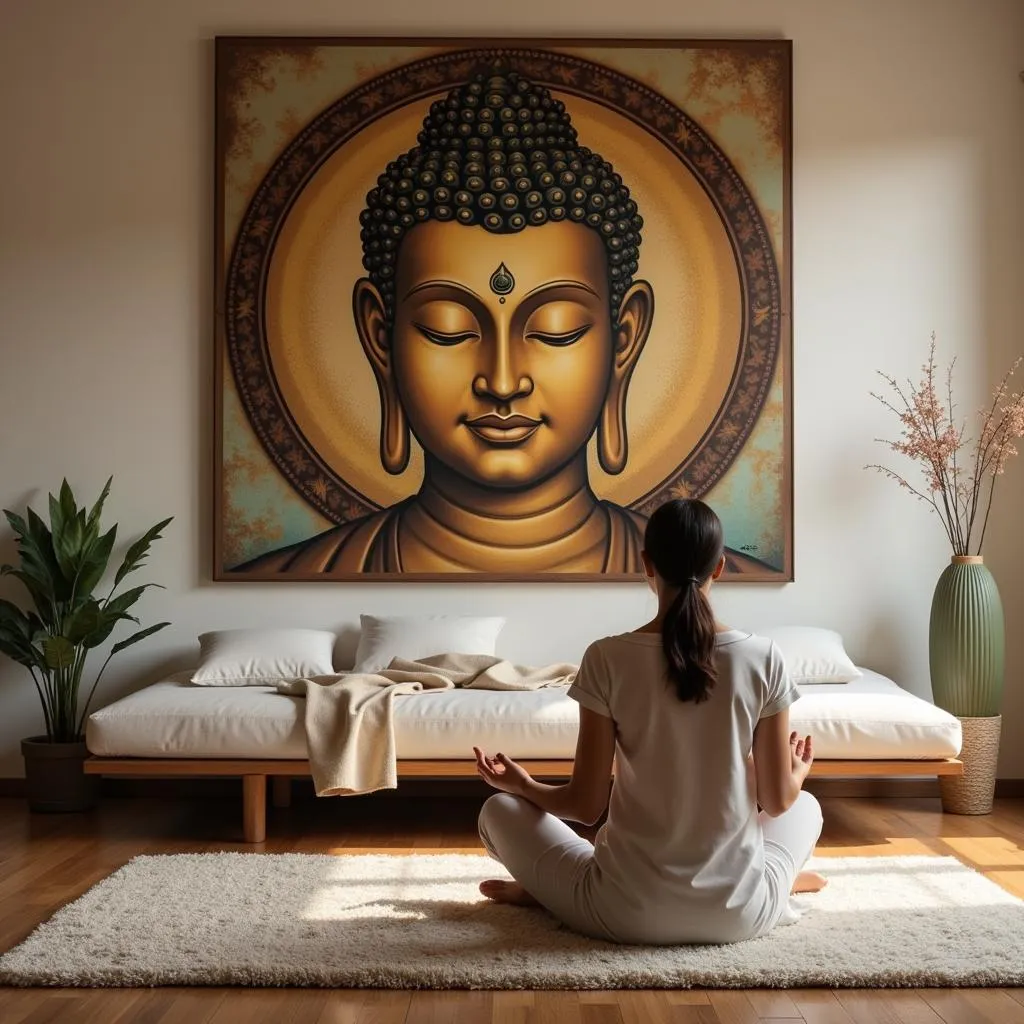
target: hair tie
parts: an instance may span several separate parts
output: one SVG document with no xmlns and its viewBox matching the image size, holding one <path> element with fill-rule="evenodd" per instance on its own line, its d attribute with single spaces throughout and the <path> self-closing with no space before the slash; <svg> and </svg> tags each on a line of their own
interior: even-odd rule
<svg viewBox="0 0 1024 1024">
<path fill-rule="evenodd" d="M 698 584 L 696 585 L 701 585 L 702 582 L 699 577 L 693 576 L 688 577 L 688 582 Z"/>
</svg>

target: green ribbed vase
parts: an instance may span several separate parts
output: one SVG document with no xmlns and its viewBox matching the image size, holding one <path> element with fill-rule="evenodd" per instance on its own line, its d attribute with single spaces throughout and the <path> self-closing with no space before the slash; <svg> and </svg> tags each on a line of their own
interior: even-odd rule
<svg viewBox="0 0 1024 1024">
<path fill-rule="evenodd" d="M 993 576 L 984 564 L 981 556 L 953 556 L 950 564 L 940 575 L 932 601 L 929 634 L 930 672 L 934 702 L 957 717 L 992 717 L 1000 714 L 1004 677 L 1004 617 L 999 593 Z"/>
</svg>

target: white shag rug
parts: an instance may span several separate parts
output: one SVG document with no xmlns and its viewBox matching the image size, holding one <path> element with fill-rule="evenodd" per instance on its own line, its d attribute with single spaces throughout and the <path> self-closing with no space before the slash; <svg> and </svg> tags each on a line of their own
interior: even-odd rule
<svg viewBox="0 0 1024 1024">
<path fill-rule="evenodd" d="M 469 855 L 279 855 L 222 853 L 138 857 L 39 927 L 28 939 L 0 958 L 0 985 L 97 986 L 215 985 L 465 989 L 577 989 L 731 987 L 873 987 L 1012 986 L 1024 984 L 1024 903 L 951 857 L 819 858 L 810 863 L 831 881 L 823 892 L 798 898 L 802 919 L 761 939 L 725 946 L 655 947 L 621 946 L 582 938 L 561 927 L 543 911 L 490 904 L 476 892 L 479 880 L 504 874 L 488 857 Z"/>
</svg>

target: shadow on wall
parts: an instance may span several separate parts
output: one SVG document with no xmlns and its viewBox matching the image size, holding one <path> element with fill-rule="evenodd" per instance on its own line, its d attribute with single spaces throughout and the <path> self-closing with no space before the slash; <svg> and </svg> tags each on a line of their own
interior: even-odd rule
<svg viewBox="0 0 1024 1024">
<path fill-rule="evenodd" d="M 334 664 L 337 669 L 349 669 L 355 664 L 355 656 L 360 636 L 360 628 L 351 624 L 345 624 L 338 629 L 338 637 L 334 652 Z"/>
<path fill-rule="evenodd" d="M 920 680 L 920 686 L 912 685 L 917 681 L 912 678 L 912 661 L 909 656 L 906 632 L 902 627 L 898 615 L 885 609 L 873 609 L 873 616 L 862 631 L 863 641 L 859 645 L 860 655 L 855 659 L 857 663 L 898 681 L 900 686 L 926 699 L 931 699 L 930 683 L 927 678 Z"/>
<path fill-rule="evenodd" d="M 978 258 L 980 281 L 979 312 L 981 337 L 956 339 L 959 352 L 977 350 L 981 376 L 986 388 L 994 387 L 1014 361 L 1024 354 L 1024 337 L 1014 306 L 1005 301 L 1008 292 L 1018 295 L 1021 263 L 1019 241 L 1024 225 L 1024 204 L 1019 187 L 1020 170 L 1024 163 L 1024 149 L 1019 132 L 1007 131 L 996 144 L 986 148 L 982 156 L 981 215 L 976 222 L 973 246 Z M 1024 617 L 1024 531 L 1020 526 L 1024 503 L 1024 455 L 1019 454 L 1007 464 L 1005 475 L 999 476 L 983 554 L 999 588 L 1006 622 L 1006 671 L 1003 706 L 1003 732 L 998 771 L 1000 777 L 1024 776 L 1024 762 L 1019 753 L 1019 740 L 1024 728 L 1024 691 L 1016 683 L 1024 665 L 1024 630 L 1019 629 Z M 1024 72 L 1012 84 L 1018 125 L 1024 110 Z M 1011 392 L 1024 390 L 1024 366 L 1011 381 Z"/>
</svg>

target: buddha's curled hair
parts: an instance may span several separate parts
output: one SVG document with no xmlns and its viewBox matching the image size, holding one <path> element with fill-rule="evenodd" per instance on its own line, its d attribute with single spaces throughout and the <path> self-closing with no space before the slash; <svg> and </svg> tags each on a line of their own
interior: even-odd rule
<svg viewBox="0 0 1024 1024">
<path fill-rule="evenodd" d="M 516 233 L 528 227 L 565 220 L 581 223 L 600 234 L 608 256 L 611 310 L 614 317 L 638 267 L 642 219 L 620 176 L 599 155 L 577 144 L 577 134 L 563 103 L 553 98 L 549 90 L 495 66 L 433 103 L 419 133 L 418 145 L 388 164 L 369 193 L 360 219 L 364 267 L 383 298 L 389 320 L 393 317 L 395 267 L 403 235 L 418 223 L 433 220 L 480 226 L 497 234 Z"/>
</svg>

